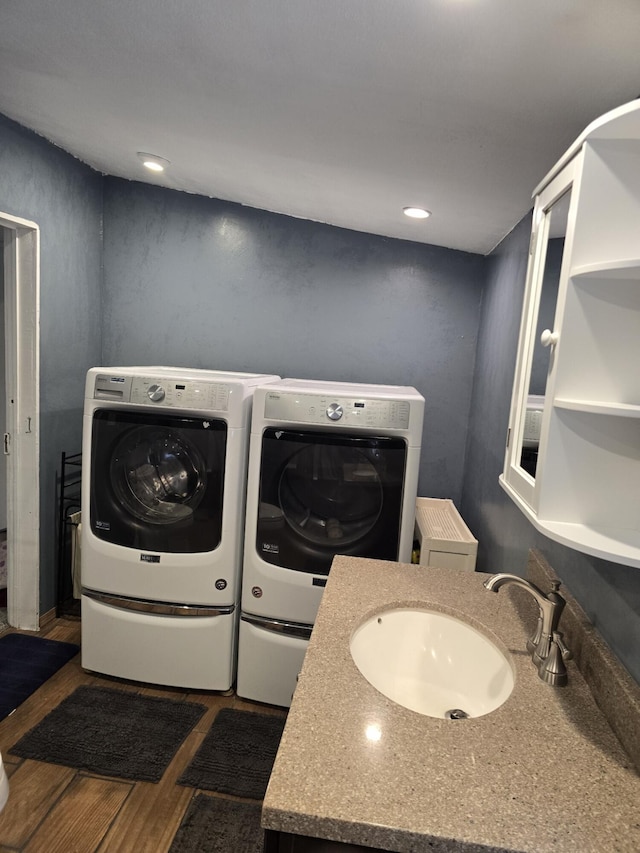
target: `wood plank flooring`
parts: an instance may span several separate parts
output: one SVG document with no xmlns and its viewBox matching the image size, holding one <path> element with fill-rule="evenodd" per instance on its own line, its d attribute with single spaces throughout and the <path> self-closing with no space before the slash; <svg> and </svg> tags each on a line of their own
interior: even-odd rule
<svg viewBox="0 0 640 853">
<path fill-rule="evenodd" d="M 10 783 L 10 797 L 6 808 L 0 816 L 0 853 L 167 853 L 173 838 L 196 789 L 178 786 L 176 781 L 193 757 L 221 707 L 231 707 L 285 716 L 283 710 L 244 701 L 235 696 L 170 688 L 165 689 L 88 673 L 81 669 L 79 654 L 64 666 L 10 716 L 0 723 L 0 750 Z M 52 764 L 19 758 L 9 754 L 10 747 L 81 684 L 109 686 L 155 696 L 186 699 L 206 705 L 208 710 L 185 740 L 159 783 L 137 782 L 109 778 Z M 52 620 L 38 634 L 47 638 L 80 644 L 80 621 L 65 618 Z"/>
</svg>

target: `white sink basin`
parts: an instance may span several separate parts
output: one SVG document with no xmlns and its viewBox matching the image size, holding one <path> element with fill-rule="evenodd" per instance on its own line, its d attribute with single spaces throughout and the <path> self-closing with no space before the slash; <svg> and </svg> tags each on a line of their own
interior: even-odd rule
<svg viewBox="0 0 640 853">
<path fill-rule="evenodd" d="M 437 718 L 478 717 L 489 713 L 503 704 L 512 692 L 514 680 L 512 667 L 506 655 L 483 634 L 461 620 L 440 612 L 414 608 L 388 610 L 375 615 L 358 627 L 351 638 L 350 651 L 357 668 L 370 684 L 389 699 L 413 711 Z"/>
</svg>

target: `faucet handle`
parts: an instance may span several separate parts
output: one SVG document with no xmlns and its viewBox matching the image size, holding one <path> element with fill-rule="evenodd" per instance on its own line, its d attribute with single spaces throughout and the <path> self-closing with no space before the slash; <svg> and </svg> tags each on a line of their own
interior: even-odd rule
<svg viewBox="0 0 640 853">
<path fill-rule="evenodd" d="M 565 657 L 565 650 L 569 655 L 571 654 L 563 642 L 561 635 L 554 631 L 553 636 L 548 653 L 538 664 L 538 672 L 541 679 L 548 684 L 559 687 L 566 685 L 568 680 L 566 668 L 564 663 Z"/>
<path fill-rule="evenodd" d="M 559 647 L 563 660 L 571 660 L 573 657 L 571 650 L 566 646 L 563 640 L 563 634 L 554 630 L 553 635 L 553 642 Z"/>
</svg>

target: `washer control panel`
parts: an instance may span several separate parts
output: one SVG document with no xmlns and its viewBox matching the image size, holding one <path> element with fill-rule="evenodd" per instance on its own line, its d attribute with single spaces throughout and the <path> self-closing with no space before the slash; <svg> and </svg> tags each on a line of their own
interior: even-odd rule
<svg viewBox="0 0 640 853">
<path fill-rule="evenodd" d="M 231 386 L 225 383 L 200 380 L 183 380 L 164 377 L 160 378 L 155 377 L 121 376 L 114 374 L 101 374 L 96 377 L 94 391 L 94 398 L 150 406 L 224 412 L 228 411 L 231 391 Z"/>
<path fill-rule="evenodd" d="M 407 430 L 409 426 L 410 406 L 409 401 L 384 399 L 331 396 L 325 394 L 301 393 L 274 390 L 266 392 L 264 414 L 266 419 L 302 424 L 325 425 L 331 424 L 335 426 Z"/>
</svg>

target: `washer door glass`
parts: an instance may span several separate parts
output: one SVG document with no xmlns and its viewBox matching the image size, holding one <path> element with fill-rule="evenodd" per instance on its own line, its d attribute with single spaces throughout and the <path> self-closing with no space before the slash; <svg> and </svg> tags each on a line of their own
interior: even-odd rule
<svg viewBox="0 0 640 853">
<path fill-rule="evenodd" d="M 199 450 L 188 438 L 167 428 L 152 430 L 142 427 L 125 434 L 116 447 L 111 467 L 111 480 L 115 492 L 124 507 L 137 519 L 154 524 L 173 524 L 190 518 L 201 502 L 207 488 L 207 475 L 205 463 Z"/>
<path fill-rule="evenodd" d="M 91 530 L 99 538 L 117 545 L 147 551 L 181 553 L 213 551 L 221 542 L 227 431 L 226 423 L 218 420 L 143 412 L 99 410 L 93 414 L 90 483 L 90 512 Z"/>
</svg>

